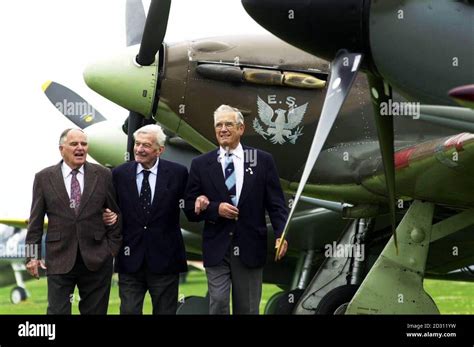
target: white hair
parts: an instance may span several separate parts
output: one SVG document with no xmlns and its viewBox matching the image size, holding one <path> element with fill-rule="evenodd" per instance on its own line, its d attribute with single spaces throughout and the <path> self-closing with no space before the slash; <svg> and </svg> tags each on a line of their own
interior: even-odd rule
<svg viewBox="0 0 474 347">
<path fill-rule="evenodd" d="M 134 139 L 136 139 L 137 135 L 140 134 L 152 134 L 154 135 L 156 140 L 156 144 L 159 146 L 165 146 L 166 138 L 166 136 L 162 129 L 160 125 L 154 124 L 150 124 L 142 127 L 137 130 L 133 133 Z"/>
<path fill-rule="evenodd" d="M 59 145 L 64 145 L 65 142 L 68 134 L 69 134 L 70 131 L 75 130 L 79 131 L 85 134 L 87 140 L 87 136 L 82 129 L 76 128 L 67 128 L 69 129 L 65 129 L 61 134 L 59 140 Z"/>
<path fill-rule="evenodd" d="M 237 124 L 244 124 L 244 118 L 242 114 L 239 109 L 223 104 L 216 109 L 214 113 L 214 124 L 218 123 L 217 122 L 217 117 L 219 114 L 228 113 L 234 113 L 235 115 L 235 119 Z"/>
</svg>

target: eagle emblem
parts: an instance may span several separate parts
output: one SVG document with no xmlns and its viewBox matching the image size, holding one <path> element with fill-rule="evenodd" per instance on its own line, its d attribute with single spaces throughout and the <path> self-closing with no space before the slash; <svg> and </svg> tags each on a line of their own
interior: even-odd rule
<svg viewBox="0 0 474 347">
<path fill-rule="evenodd" d="M 279 108 L 274 111 L 272 107 L 268 105 L 265 101 L 258 96 L 257 102 L 258 110 L 258 117 L 255 118 L 253 122 L 253 127 L 255 131 L 265 139 L 270 141 L 274 144 L 283 144 L 289 142 L 295 144 L 298 138 L 302 135 L 303 126 L 299 126 L 302 121 L 307 109 L 308 103 L 306 103 L 298 107 L 291 107 L 287 110 Z M 267 126 L 266 131 L 259 121 L 258 118 Z"/>
</svg>

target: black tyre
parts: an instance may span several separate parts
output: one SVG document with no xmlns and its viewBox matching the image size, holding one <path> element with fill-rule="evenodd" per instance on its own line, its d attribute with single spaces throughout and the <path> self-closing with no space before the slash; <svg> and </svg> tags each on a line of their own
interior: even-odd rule
<svg viewBox="0 0 474 347">
<path fill-rule="evenodd" d="M 345 285 L 333 289 L 321 299 L 321 300 L 315 311 L 315 314 L 324 314 L 329 315 L 344 314 L 346 310 L 349 303 L 357 291 L 360 285 Z"/>
<path fill-rule="evenodd" d="M 22 301 L 24 301 L 26 300 L 28 296 L 26 291 L 24 288 L 20 287 L 17 286 L 11 290 L 10 298 L 12 303 L 14 304 L 18 304 Z"/>
<path fill-rule="evenodd" d="M 195 315 L 193 314 L 202 315 L 209 315 L 209 297 L 189 296 L 184 298 L 184 302 L 178 305 L 177 314 L 180 315 Z"/>
<path fill-rule="evenodd" d="M 276 293 L 270 298 L 265 308 L 265 314 L 282 315 L 288 315 L 292 314 L 295 307 L 302 295 L 304 291 L 303 289 L 294 289 L 294 290 Z"/>
</svg>

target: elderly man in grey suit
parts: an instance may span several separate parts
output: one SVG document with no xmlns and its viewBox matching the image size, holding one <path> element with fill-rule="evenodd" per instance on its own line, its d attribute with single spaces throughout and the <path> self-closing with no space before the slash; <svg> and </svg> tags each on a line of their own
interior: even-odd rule
<svg viewBox="0 0 474 347">
<path fill-rule="evenodd" d="M 102 215 L 105 210 L 111 210 L 120 213 L 116 202 L 111 173 L 108 169 L 86 161 L 88 147 L 86 135 L 80 129 L 67 129 L 60 135 L 59 148 L 63 161 L 37 173 L 34 180 L 32 205 L 26 241 L 28 246 L 37 250 L 36 254 L 27 259 L 26 267 L 30 274 L 39 278 L 39 267 L 46 269 L 48 288 L 48 314 L 71 314 L 71 303 L 75 300 L 79 300 L 79 309 L 82 314 L 107 314 L 114 255 L 118 254 L 121 244 L 120 215 L 113 225 L 105 226 L 102 220 Z M 45 263 L 39 258 L 41 254 L 41 240 L 43 232 L 45 214 L 48 218 L 48 227 L 46 237 Z M 78 287 L 80 299 L 74 297 L 74 286 Z"/>
</svg>

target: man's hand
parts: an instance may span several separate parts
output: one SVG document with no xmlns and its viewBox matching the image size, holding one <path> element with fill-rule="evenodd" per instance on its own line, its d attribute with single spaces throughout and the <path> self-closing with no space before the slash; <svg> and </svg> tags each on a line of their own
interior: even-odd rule
<svg viewBox="0 0 474 347">
<path fill-rule="evenodd" d="M 195 210 L 196 215 L 199 215 L 202 211 L 206 210 L 209 204 L 209 200 L 208 199 L 205 195 L 200 195 L 202 196 L 197 197 L 195 203 Z"/>
<path fill-rule="evenodd" d="M 40 278 L 39 273 L 39 267 L 43 268 L 41 269 L 46 269 L 46 267 L 44 261 L 42 260 L 31 259 L 26 265 L 26 268 L 29 274 L 38 279 Z"/>
<path fill-rule="evenodd" d="M 279 255 L 278 253 L 276 259 L 279 260 L 281 260 L 285 255 L 287 251 L 288 245 L 288 243 L 285 239 L 280 251 Z M 277 238 L 279 239 L 276 239 L 275 248 L 277 251 L 281 242 L 281 238 Z"/>
<path fill-rule="evenodd" d="M 116 223 L 118 219 L 118 215 L 114 212 L 107 208 L 103 213 L 103 221 L 106 226 L 110 226 L 115 224 Z"/>
<path fill-rule="evenodd" d="M 219 216 L 229 219 L 233 219 L 237 220 L 239 212 L 238 208 L 228 203 L 220 203 L 218 210 Z"/>
</svg>

